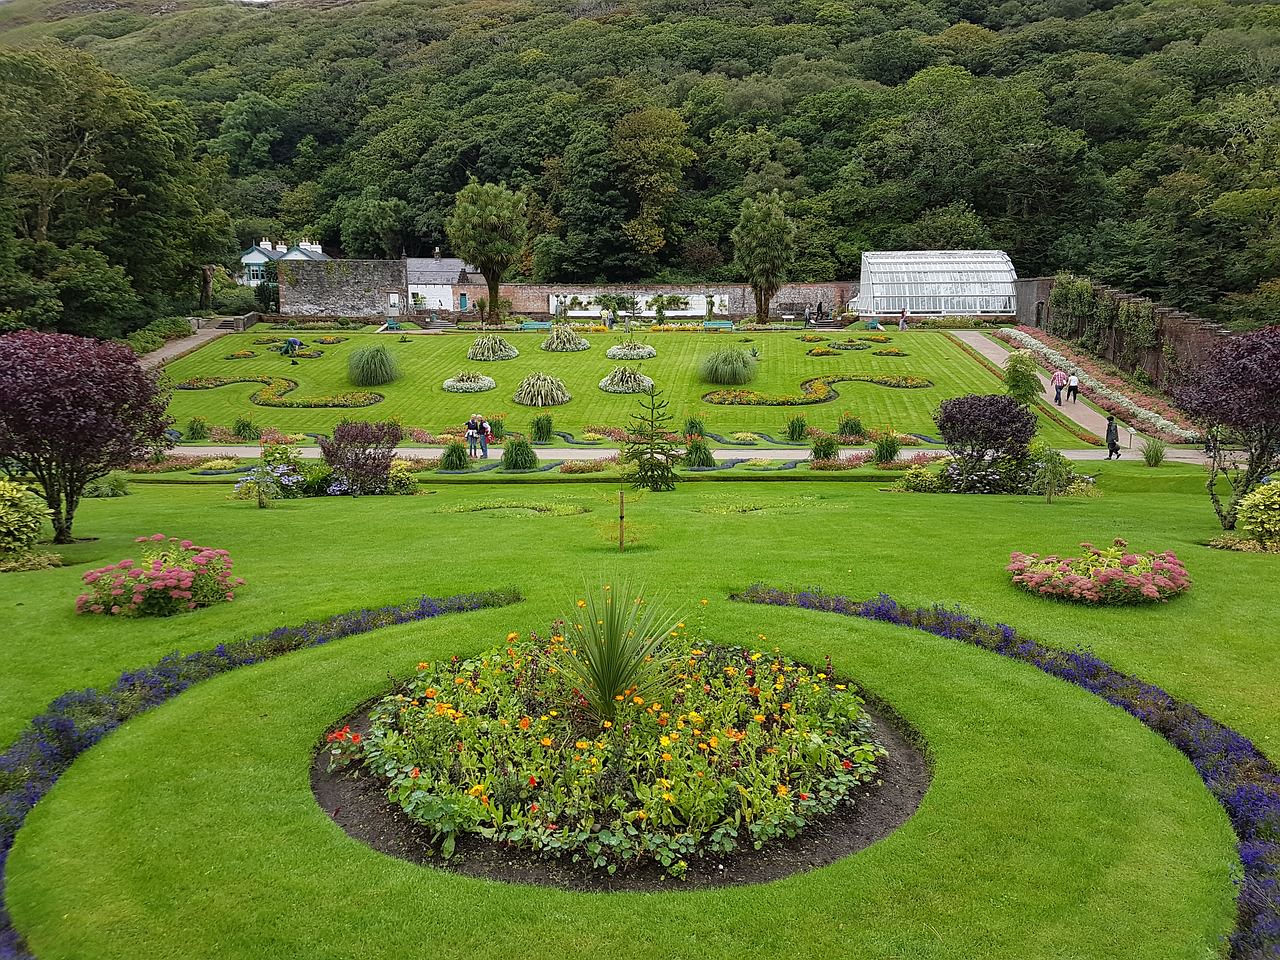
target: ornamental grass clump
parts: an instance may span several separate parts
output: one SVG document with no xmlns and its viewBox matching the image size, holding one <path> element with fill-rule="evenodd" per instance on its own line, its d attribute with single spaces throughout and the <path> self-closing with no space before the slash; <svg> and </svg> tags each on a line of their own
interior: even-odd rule
<svg viewBox="0 0 1280 960">
<path fill-rule="evenodd" d="M 757 359 L 746 351 L 739 349 L 721 349 L 711 354 L 702 361 L 700 368 L 700 378 L 707 383 L 729 385 L 741 385 L 751 381 L 756 377 Z"/>
<path fill-rule="evenodd" d="M 448 443 L 444 449 L 437 469 L 444 471 L 464 471 L 468 469 L 470 460 L 466 445 L 460 441 L 455 440 Z"/>
<path fill-rule="evenodd" d="M 602 391 L 618 394 L 626 394 L 647 393 L 654 387 L 654 381 L 634 368 L 617 367 L 599 382 L 599 387 Z"/>
<path fill-rule="evenodd" d="M 497 361 L 513 359 L 519 355 L 519 351 L 504 338 L 495 334 L 487 334 L 476 337 L 468 351 L 467 359 L 478 361 Z"/>
<path fill-rule="evenodd" d="M 812 440 L 810 455 L 814 461 L 825 460 L 831 460 L 837 458 L 839 454 L 839 442 L 837 437 L 826 434 L 817 434 Z"/>
<path fill-rule="evenodd" d="M 514 437 L 508 441 L 504 447 L 501 461 L 503 470 L 514 471 L 525 471 L 537 469 L 538 464 L 538 457 L 530 442 L 526 439 L 521 437 Z"/>
<path fill-rule="evenodd" d="M 527 406 L 544 407 L 568 403 L 572 398 L 563 381 L 556 377 L 539 372 L 528 375 L 520 384 L 513 397 L 514 402 Z"/>
<path fill-rule="evenodd" d="M 167 616 L 234 599 L 235 588 L 244 584 L 244 580 L 232 575 L 232 560 L 227 550 L 194 545 L 191 541 L 158 533 L 148 537 L 140 537 L 135 540 L 141 545 L 141 562 L 128 559 L 85 573 L 82 580 L 90 589 L 76 599 L 76 612 L 129 616 Z"/>
<path fill-rule="evenodd" d="M 1139 554 L 1129 551 L 1125 540 L 1116 537 L 1111 547 L 1100 549 L 1087 542 L 1081 544 L 1085 554 L 1080 557 L 1063 557 L 1013 552 L 1007 569 L 1012 575 L 1012 582 L 1031 593 L 1091 604 L 1106 605 L 1164 602 L 1190 589 L 1191 581 L 1184 566 L 1173 552 Z"/>
<path fill-rule="evenodd" d="M 879 436 L 875 439 L 872 450 L 874 462 L 878 465 L 890 464 L 896 460 L 901 450 L 901 441 L 895 433 L 891 432 Z"/>
<path fill-rule="evenodd" d="M 540 346 L 542 350 L 550 352 L 577 352 L 584 351 L 590 348 L 590 342 L 576 333 L 569 324 L 558 324 L 553 326 Z"/>
<path fill-rule="evenodd" d="M 808 436 L 808 426 L 806 418 L 802 415 L 797 415 L 788 419 L 784 426 L 784 435 L 789 443 L 802 443 Z"/>
<path fill-rule="evenodd" d="M 552 415 L 544 414 L 532 418 L 530 432 L 532 441 L 536 443 L 549 443 L 554 434 Z"/>
<path fill-rule="evenodd" d="M 495 388 L 496 384 L 494 379 L 478 372 L 472 371 L 461 371 L 443 382 L 442 387 L 446 392 L 463 393 L 471 393 L 484 392 Z"/>
<path fill-rule="evenodd" d="M 511 631 L 497 651 L 472 659 L 419 664 L 416 675 L 373 708 L 369 732 L 355 737 L 345 724 L 328 734 L 331 767 L 356 762 L 385 785 L 387 796 L 431 833 L 433 848 L 449 858 L 463 836 L 609 873 L 653 865 L 678 878 L 694 865 L 714 867 L 725 854 L 756 849 L 789 837 L 856 798 L 863 787 L 874 782 L 885 751 L 874 739 L 870 721 L 856 693 L 831 673 L 766 652 L 716 645 L 689 633 L 673 613 L 620 586 L 577 601 L 568 618 L 555 624 L 548 640 Z"/>
<path fill-rule="evenodd" d="M 687 438 L 685 452 L 683 458 L 683 465 L 692 468 L 713 468 L 716 464 L 708 442 L 703 436 L 692 435 Z"/>
<path fill-rule="evenodd" d="M 390 383 L 400 378 L 401 374 L 398 362 L 385 345 L 376 345 L 354 350 L 348 357 L 348 378 L 353 385 L 361 387 L 376 386 Z"/>
<path fill-rule="evenodd" d="M 865 437 L 866 433 L 864 426 L 860 418 L 846 411 L 842 413 L 837 423 L 835 432 L 839 437 L 859 439 Z"/>
</svg>

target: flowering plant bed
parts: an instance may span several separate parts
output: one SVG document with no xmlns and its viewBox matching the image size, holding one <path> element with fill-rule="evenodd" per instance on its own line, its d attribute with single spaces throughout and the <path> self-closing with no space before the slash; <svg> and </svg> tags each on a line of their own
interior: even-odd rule
<svg viewBox="0 0 1280 960">
<path fill-rule="evenodd" d="M 856 351 L 872 349 L 872 345 L 856 340 L 832 340 L 827 345 L 829 348 L 846 351 Z"/>
<path fill-rule="evenodd" d="M 339 336 L 320 336 L 315 338 L 315 342 L 318 344 L 327 345 L 334 345 L 346 342 L 350 338 Z"/>
<path fill-rule="evenodd" d="M 101 613 L 130 616 L 167 616 L 233 599 L 235 588 L 245 582 L 231 574 L 233 564 L 227 550 L 194 545 L 191 541 L 157 534 L 135 540 L 142 546 L 142 563 L 128 559 L 85 573 L 82 580 L 91 588 L 76 599 L 76 613 Z"/>
<path fill-rule="evenodd" d="M 224 360 L 249 359 L 256 357 L 257 353 L 251 350 L 240 350 L 228 354 L 223 357 Z"/>
<path fill-rule="evenodd" d="M 1138 554 L 1128 551 L 1126 541 L 1117 538 L 1109 548 L 1100 549 L 1088 543 L 1081 543 L 1085 555 L 1078 557 L 1064 557 L 1013 552 L 1007 569 L 1012 575 L 1012 582 L 1031 593 L 1094 604 L 1124 604 L 1166 601 L 1190 589 L 1191 581 L 1184 566 L 1173 552 Z"/>
<path fill-rule="evenodd" d="M 797 337 L 796 339 L 806 343 L 819 343 L 824 342 L 830 339 L 829 337 L 823 335 L 811 334 L 806 334 Z"/>
<path fill-rule="evenodd" d="M 509 634 L 505 648 L 475 659 L 420 664 L 414 679 L 375 706 L 366 735 L 343 728 L 329 734 L 328 752 L 336 764 L 357 762 L 383 780 L 390 799 L 434 833 L 433 846 L 448 859 L 460 837 L 471 835 L 611 874 L 621 869 L 656 864 L 671 876 L 683 876 L 691 862 L 793 837 L 816 819 L 832 813 L 875 778 L 885 751 L 875 742 L 860 698 L 826 669 L 816 669 L 772 653 L 700 644 L 678 627 L 662 647 L 663 675 L 657 687 L 627 688 L 607 720 L 589 706 L 570 677 L 565 639 L 556 632 L 546 641 Z"/>
<path fill-rule="evenodd" d="M 350 408 L 370 406 L 382 401 L 384 397 L 380 394 L 368 391 L 362 391 L 315 397 L 288 398 L 284 395 L 298 389 L 298 383 L 290 378 L 264 376 L 221 377 L 199 376 L 174 384 L 174 389 L 183 390 L 212 389 L 238 383 L 261 383 L 266 385 L 255 391 L 249 399 L 257 406 L 290 408 Z"/>
<path fill-rule="evenodd" d="M 865 342 L 882 344 L 891 343 L 893 339 L 887 335 L 879 334 L 869 334 L 867 335 L 859 335 L 857 339 Z"/>
<path fill-rule="evenodd" d="M 824 357 L 837 356 L 838 352 L 827 347 L 823 346 L 824 347 L 814 347 L 807 351 L 807 356 L 818 357 Z"/>
<path fill-rule="evenodd" d="M 931 387 L 934 383 L 926 378 L 917 376 L 880 376 L 833 374 L 803 380 L 800 385 L 803 392 L 799 395 L 779 395 L 771 396 L 752 390 L 734 388 L 713 391 L 703 396 L 705 402 L 723 405 L 795 406 L 822 403 L 837 399 L 839 394 L 831 385 L 840 382 L 864 382 L 886 387 L 902 389 L 915 389 Z"/>
<path fill-rule="evenodd" d="M 897 357 L 902 357 L 909 356 L 908 353 L 897 348 L 892 347 L 873 351 L 872 356 Z"/>
</svg>

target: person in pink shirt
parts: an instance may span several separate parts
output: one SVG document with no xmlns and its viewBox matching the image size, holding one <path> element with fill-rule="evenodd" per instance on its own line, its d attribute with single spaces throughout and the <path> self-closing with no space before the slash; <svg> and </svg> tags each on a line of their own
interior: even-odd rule
<svg viewBox="0 0 1280 960">
<path fill-rule="evenodd" d="M 1062 391 L 1068 382 L 1068 378 L 1064 371 L 1058 368 L 1052 376 L 1051 382 L 1055 390 L 1055 405 L 1062 406 Z"/>
</svg>

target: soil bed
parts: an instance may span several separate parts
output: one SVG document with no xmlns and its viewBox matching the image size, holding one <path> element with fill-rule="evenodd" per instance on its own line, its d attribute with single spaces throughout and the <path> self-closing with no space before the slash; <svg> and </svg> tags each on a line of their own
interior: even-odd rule
<svg viewBox="0 0 1280 960">
<path fill-rule="evenodd" d="M 916 811 L 931 781 L 930 765 L 905 725 L 869 704 L 863 707 L 874 723 L 873 736 L 889 753 L 879 764 L 880 783 L 857 794 L 852 805 L 842 804 L 834 813 L 812 824 L 794 839 L 772 842 L 761 849 L 691 860 L 685 878 L 675 879 L 654 862 L 612 874 L 565 860 L 550 859 L 516 847 L 503 847 L 474 834 L 458 835 L 455 855 L 446 862 L 430 846 L 431 831 L 419 825 L 387 798 L 380 779 L 361 770 L 326 771 L 327 753 L 319 750 L 313 759 L 310 784 L 321 808 L 351 837 L 389 856 L 466 875 L 513 883 L 524 883 L 587 892 L 689 890 L 772 881 L 829 864 L 868 847 L 893 832 Z M 349 724 L 353 732 L 368 732 L 368 703 L 337 724 Z"/>
</svg>

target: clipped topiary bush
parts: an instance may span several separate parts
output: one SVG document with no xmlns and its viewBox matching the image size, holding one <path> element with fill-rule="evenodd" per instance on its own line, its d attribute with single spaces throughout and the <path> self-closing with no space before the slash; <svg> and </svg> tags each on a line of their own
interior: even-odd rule
<svg viewBox="0 0 1280 960">
<path fill-rule="evenodd" d="M 445 446 L 438 469 L 447 471 L 466 470 L 469 465 L 469 455 L 466 447 L 462 442 L 454 440 Z"/>
<path fill-rule="evenodd" d="M 535 470 L 539 461 L 535 450 L 527 439 L 516 437 L 506 442 L 501 460 L 503 470 Z"/>
<path fill-rule="evenodd" d="M 1280 544 L 1280 480 L 1273 480 L 1254 489 L 1241 500 L 1237 515 L 1238 522 L 1253 539 L 1262 544 Z"/>
<path fill-rule="evenodd" d="M 442 387 L 446 392 L 463 393 L 477 393 L 494 389 L 496 385 L 495 379 L 474 371 L 461 371 L 443 382 Z"/>
<path fill-rule="evenodd" d="M 683 458 L 683 465 L 690 467 L 705 468 L 714 467 L 716 463 L 707 441 L 703 436 L 688 436 L 685 454 Z"/>
<path fill-rule="evenodd" d="M 752 381 L 756 375 L 757 359 L 745 350 L 729 348 L 716 351 L 703 360 L 700 367 L 700 376 L 704 382 L 727 385 L 740 385 Z"/>
<path fill-rule="evenodd" d="M 513 359 L 519 355 L 519 351 L 511 344 L 501 336 L 494 334 L 487 334 L 476 337 L 467 353 L 468 359 L 478 361 L 497 361 Z"/>
<path fill-rule="evenodd" d="M 524 378 L 513 397 L 514 402 L 527 406 L 545 407 L 568 403 L 572 398 L 561 379 L 542 373 L 533 373 Z"/>
<path fill-rule="evenodd" d="M 533 418 L 531 422 L 531 437 L 533 442 L 542 443 L 547 443 L 551 441 L 553 434 L 553 418 L 549 415 L 544 414 Z"/>
<path fill-rule="evenodd" d="M 636 341 L 625 341 L 611 347 L 606 351 L 606 355 L 609 359 L 622 360 L 640 360 L 654 357 L 657 353 L 656 348 L 650 345 Z"/>
<path fill-rule="evenodd" d="M 600 389 L 606 392 L 621 394 L 645 393 L 653 388 L 653 380 L 633 368 L 617 367 L 599 382 Z"/>
<path fill-rule="evenodd" d="M 392 383 L 401 376 L 398 362 L 384 344 L 355 349 L 348 357 L 348 376 L 351 383 L 356 386 L 366 387 Z"/>
<path fill-rule="evenodd" d="M 10 480 L 0 479 L 0 556 L 28 553 L 38 540 L 43 529 L 43 522 L 53 514 L 43 498 L 22 484 Z"/>
<path fill-rule="evenodd" d="M 590 342 L 581 337 L 567 324 L 554 325 L 540 346 L 542 350 L 552 352 L 577 352 L 586 350 L 590 348 Z"/>
</svg>

